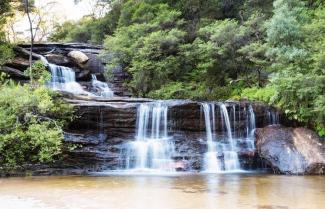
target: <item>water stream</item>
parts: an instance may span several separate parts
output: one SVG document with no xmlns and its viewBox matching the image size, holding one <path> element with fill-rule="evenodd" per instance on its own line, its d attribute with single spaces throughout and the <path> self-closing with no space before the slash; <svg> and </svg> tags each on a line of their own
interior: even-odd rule
<svg viewBox="0 0 325 209">
<path fill-rule="evenodd" d="M 174 171 L 172 156 L 174 152 L 174 147 L 173 143 L 168 135 L 168 106 L 162 102 L 156 102 L 152 103 L 146 103 L 142 104 L 138 107 L 137 118 L 136 139 L 126 144 L 125 161 L 122 166 L 127 170 L 144 171 L 170 172 Z"/>
<path fill-rule="evenodd" d="M 245 125 L 246 125 L 245 129 L 236 126 L 241 123 L 242 115 L 239 107 L 237 111 L 235 105 L 230 106 L 223 103 L 204 103 L 202 104 L 204 115 L 206 132 L 207 148 L 204 158 L 204 172 L 212 173 L 216 173 L 224 171 L 230 172 L 233 171 L 241 171 L 238 153 L 242 148 L 239 144 L 247 150 L 254 151 L 255 148 L 254 143 L 254 133 L 256 126 L 255 115 L 252 106 L 248 105 L 248 112 L 245 107 L 243 112 L 246 119 Z M 219 136 L 216 133 L 216 126 L 220 126 L 221 131 L 226 134 Z M 216 118 L 215 109 L 219 109 L 220 113 L 218 118 Z"/>
<path fill-rule="evenodd" d="M 84 90 L 80 84 L 76 82 L 75 72 L 70 68 L 68 67 L 60 66 L 53 64 L 48 64 L 52 76 L 51 81 L 48 85 L 51 89 L 56 90 L 73 93 L 74 94 L 81 94 L 90 95 L 90 93 Z"/>
<path fill-rule="evenodd" d="M 114 97 L 114 93 L 109 87 L 107 83 L 103 82 L 98 80 L 96 75 L 94 74 L 92 74 L 92 87 L 94 88 L 96 96 L 107 97 Z"/>
<path fill-rule="evenodd" d="M 51 72 L 51 80 L 48 84 L 47 86 L 52 89 L 58 91 L 68 92 L 74 94 L 79 95 L 98 96 L 107 98 L 108 97 L 114 97 L 114 93 L 109 87 L 107 83 L 98 80 L 95 74 L 91 74 L 92 78 L 91 82 L 92 86 L 92 92 L 87 91 L 76 81 L 76 77 L 75 72 L 74 70 L 68 67 L 62 66 L 57 65 L 48 63 L 45 57 L 42 57 L 43 62 L 47 65 Z"/>
</svg>

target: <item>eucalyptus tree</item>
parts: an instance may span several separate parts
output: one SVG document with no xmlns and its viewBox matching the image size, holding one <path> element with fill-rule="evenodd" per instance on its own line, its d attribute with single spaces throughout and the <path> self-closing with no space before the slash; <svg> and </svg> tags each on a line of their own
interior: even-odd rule
<svg viewBox="0 0 325 209">
<path fill-rule="evenodd" d="M 29 68 L 30 70 L 29 75 L 31 84 L 33 83 L 32 68 L 32 64 L 33 64 L 32 60 L 33 56 L 33 52 L 34 38 L 35 38 L 33 30 L 33 24 L 31 15 L 31 11 L 34 4 L 34 0 L 22 0 L 20 9 L 22 9 L 26 14 L 28 19 L 30 35 L 30 46 L 29 63 Z"/>
</svg>

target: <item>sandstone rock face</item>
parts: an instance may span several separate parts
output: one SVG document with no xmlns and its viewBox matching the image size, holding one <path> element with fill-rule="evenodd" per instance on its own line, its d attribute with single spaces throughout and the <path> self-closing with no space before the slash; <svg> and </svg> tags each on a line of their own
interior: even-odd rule
<svg viewBox="0 0 325 209">
<path fill-rule="evenodd" d="M 62 55 L 58 54 L 49 54 L 45 55 L 45 56 L 49 63 L 52 63 L 58 65 L 69 65 L 70 60 L 66 57 Z"/>
<path fill-rule="evenodd" d="M 122 169 L 120 164 L 121 154 L 126 143 L 136 140 L 137 107 L 142 103 L 153 101 L 149 99 L 117 98 L 107 100 L 103 99 L 89 100 L 85 97 L 72 97 L 66 100 L 77 108 L 77 118 L 66 131 L 65 139 L 66 143 L 80 145 L 77 149 L 67 153 L 67 157 L 64 166 L 93 171 L 99 171 L 105 169 Z M 193 101 L 173 101 L 166 101 L 169 103 L 168 118 L 168 134 L 174 143 L 176 152 L 173 156 L 173 160 L 183 160 L 186 164 L 188 170 L 200 170 L 203 166 L 203 159 L 204 155 L 207 151 L 207 144 L 205 128 L 204 115 L 201 103 Z M 227 102 L 227 107 L 231 112 L 234 107 L 242 115 L 236 115 L 237 118 L 234 132 L 240 129 L 245 129 L 247 119 L 245 113 L 249 105 L 256 107 L 255 111 L 256 121 L 265 121 L 260 124 L 255 124 L 259 127 L 263 127 L 263 123 L 267 120 L 267 113 L 270 107 L 258 103 L 238 102 Z M 260 168 L 262 163 L 256 153 L 243 147 L 239 153 L 241 167 L 247 169 Z M 220 123 L 216 130 L 219 138 L 224 138 L 225 134 Z M 216 120 L 222 116 L 216 113 Z M 216 112 L 220 111 L 216 106 Z M 231 121 L 233 116 L 230 113 Z M 241 116 L 241 120 L 237 119 Z"/>
<path fill-rule="evenodd" d="M 72 58 L 75 61 L 79 64 L 85 64 L 89 59 L 89 57 L 85 54 L 83 52 L 74 50 L 75 51 L 72 51 L 68 53 L 68 57 Z"/>
<path fill-rule="evenodd" d="M 325 174 L 325 148 L 324 143 L 322 143 L 317 135 L 312 131 L 305 128 L 288 128 L 280 126 L 267 126 L 269 127 L 258 129 L 256 131 L 256 141 L 257 151 L 260 157 L 261 157 L 277 172 L 287 174 Z"/>
<path fill-rule="evenodd" d="M 107 169 L 121 169 L 120 158 L 126 143 L 136 140 L 135 136 L 137 119 L 137 107 L 144 102 L 152 102 L 152 99 L 134 98 L 124 98 L 132 96 L 124 86 L 124 82 L 132 78 L 121 68 L 117 67 L 112 70 L 113 77 L 110 84 L 116 96 L 124 96 L 108 99 L 64 94 L 65 100 L 76 107 L 77 118 L 65 131 L 65 144 L 78 145 L 74 151 L 66 151 L 64 160 L 59 162 L 49 168 L 40 166 L 38 173 L 43 174 L 79 174 Z M 247 115 L 248 107 L 252 107 L 254 111 L 257 131 L 256 132 L 258 153 L 242 146 L 238 154 L 240 161 L 241 167 L 246 169 L 261 168 L 263 158 L 275 171 L 281 173 L 297 174 L 295 173 L 317 174 L 324 173 L 324 145 L 321 145 L 315 134 L 308 130 L 299 128 L 295 129 L 274 126 L 265 128 L 265 126 L 279 122 L 286 125 L 293 125 L 283 115 L 273 108 L 260 103 L 244 101 L 239 102 L 227 101 L 226 105 L 234 137 L 242 137 L 238 131 L 246 128 L 248 120 Z M 173 156 L 173 160 L 185 162 L 187 170 L 201 170 L 204 155 L 207 151 L 207 143 L 203 110 L 201 102 L 182 100 L 184 101 L 169 101 L 168 118 L 168 135 L 172 138 L 176 152 Z M 46 56 L 49 62 L 70 67 L 76 72 L 77 82 L 91 89 L 91 74 L 95 74 L 98 80 L 106 82 L 104 74 L 106 62 L 100 58 L 101 46 L 93 46 L 85 44 L 35 44 L 34 48 L 33 61 L 41 59 L 41 55 Z M 15 79 L 25 81 L 29 79 L 22 74 L 28 67 L 28 53 L 29 45 L 21 45 L 15 50 L 18 57 L 1 70 L 8 73 Z M 217 123 L 215 127 L 218 138 L 223 139 L 226 134 L 222 123 Z M 216 104 L 215 113 L 216 121 L 220 121 L 223 116 L 220 113 L 220 107 Z M 184 170 L 185 165 L 180 165 L 180 169 Z M 274 111 L 278 114 L 270 114 Z M 239 139 L 237 143 L 241 146 Z"/>
</svg>

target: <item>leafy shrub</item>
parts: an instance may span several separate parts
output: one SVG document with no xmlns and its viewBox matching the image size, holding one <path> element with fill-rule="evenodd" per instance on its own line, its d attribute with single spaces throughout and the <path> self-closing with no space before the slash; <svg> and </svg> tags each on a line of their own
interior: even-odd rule
<svg viewBox="0 0 325 209">
<path fill-rule="evenodd" d="M 280 74 L 272 79 L 272 83 L 277 93 L 274 99 L 275 104 L 281 108 L 290 118 L 306 123 L 310 127 L 318 131 L 320 135 L 324 135 L 325 131 L 325 100 L 324 96 L 325 88 L 325 75 L 316 75 L 308 74 L 306 75 L 298 73 L 289 75 L 286 73 L 284 74 Z"/>
<path fill-rule="evenodd" d="M 42 61 L 37 61 L 32 65 L 32 69 L 28 68 L 24 73 L 26 76 L 30 76 L 30 73 L 32 73 L 32 76 L 34 80 L 39 80 L 37 81 L 41 84 L 44 84 L 45 82 L 50 80 L 51 78 L 51 74 L 47 71 L 46 67 Z"/>
<path fill-rule="evenodd" d="M 56 93 L 52 92 L 44 87 L 40 87 L 35 89 L 28 85 L 22 86 L 11 83 L 0 86 L 0 165 L 6 168 L 10 168 L 27 163 L 46 163 L 51 162 L 56 159 L 62 150 L 63 128 L 66 123 L 72 119 L 73 115 L 73 108 L 62 101 Z"/>
<path fill-rule="evenodd" d="M 4 43 L 0 40 L 0 69 L 1 67 L 1 66 L 8 62 L 14 55 L 13 50 L 12 52 L 12 48 L 9 44 L 5 43 Z M 2 38 L 0 33 L 0 39 L 1 39 Z M 1 30 L 0 32 L 1 34 Z"/>
<path fill-rule="evenodd" d="M 249 100 L 262 101 L 269 104 L 273 104 L 274 96 L 276 95 L 276 91 L 274 87 L 272 86 L 266 86 L 265 88 L 261 88 L 255 87 L 243 89 L 242 93 L 241 94 L 241 98 L 244 98 Z"/>
<path fill-rule="evenodd" d="M 180 99 L 189 98 L 191 97 L 190 93 L 193 89 L 189 86 L 183 85 L 185 84 L 180 82 L 177 82 L 173 83 L 169 83 L 169 84 L 164 86 L 158 90 L 152 91 L 148 94 L 149 97 L 157 99 Z"/>
</svg>

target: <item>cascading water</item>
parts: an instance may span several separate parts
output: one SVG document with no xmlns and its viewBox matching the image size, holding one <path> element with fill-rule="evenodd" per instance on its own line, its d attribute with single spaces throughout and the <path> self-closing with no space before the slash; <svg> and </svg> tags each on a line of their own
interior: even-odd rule
<svg viewBox="0 0 325 209">
<path fill-rule="evenodd" d="M 215 113 L 214 115 L 215 104 L 213 103 L 207 104 L 209 103 L 204 103 L 203 105 L 202 103 L 204 113 L 205 123 L 207 142 L 207 144 L 208 150 L 204 157 L 204 166 L 205 172 L 207 172 L 212 173 L 221 171 L 221 164 L 218 158 L 219 154 L 223 154 L 222 153 L 218 153 L 217 148 L 217 142 L 213 139 L 215 136 Z M 212 125 L 211 123 L 212 120 Z"/>
<path fill-rule="evenodd" d="M 141 104 L 138 108 L 137 119 L 136 140 L 127 144 L 126 147 L 126 161 L 124 167 L 129 170 L 133 169 L 138 171 L 142 171 L 150 169 L 157 171 L 175 171 L 173 164 L 172 156 L 174 152 L 174 145 L 171 139 L 168 135 L 168 129 L 167 125 L 168 121 L 168 106 L 161 102 L 156 102 L 154 103 Z"/>
<path fill-rule="evenodd" d="M 237 110 L 235 104 L 227 108 L 228 105 L 221 103 L 217 105 L 213 103 L 203 103 L 202 105 L 204 113 L 207 142 L 207 152 L 204 157 L 204 172 L 215 173 L 222 171 L 236 171 L 241 170 L 238 156 L 238 152 L 242 147 L 248 151 L 254 151 L 255 148 L 254 143 L 255 117 L 253 109 L 250 104 L 247 109 L 241 110 L 240 106 Z M 226 133 L 225 136 L 218 137 L 215 130 L 217 124 L 220 128 L 222 133 Z M 219 107 L 219 116 L 216 122 L 215 111 L 216 107 Z M 245 120 L 246 127 L 241 128 L 239 127 L 241 120 Z"/>
<path fill-rule="evenodd" d="M 246 135 L 247 133 L 245 140 L 246 147 L 247 149 L 252 151 L 255 150 L 255 139 L 254 135 L 256 127 L 256 125 L 255 114 L 252 106 L 250 105 L 249 105 L 247 114 L 246 119 L 247 117 L 246 128 Z"/>
<path fill-rule="evenodd" d="M 48 66 L 51 72 L 51 82 L 48 83 L 48 87 L 49 87 L 54 90 L 69 92 L 74 94 L 78 94 L 92 96 L 110 97 L 114 97 L 114 92 L 108 87 L 107 83 L 102 82 L 98 80 L 97 79 L 96 75 L 92 74 L 92 86 L 96 89 L 96 93 L 95 95 L 85 90 L 83 88 L 77 81 L 76 83 L 76 78 L 75 73 L 71 68 L 63 66 L 59 66 L 54 64 L 48 63 L 47 59 L 45 57 L 41 56 L 41 60 Z"/>
<path fill-rule="evenodd" d="M 269 110 L 271 109 L 267 110 L 267 123 L 273 125 L 279 124 L 279 116 L 277 111 L 273 110 Z"/>
<path fill-rule="evenodd" d="M 234 140 L 233 139 L 231 127 L 229 117 L 228 111 L 224 103 L 219 105 L 220 108 L 222 119 L 223 120 L 225 125 L 226 125 L 227 139 L 227 143 L 222 145 L 223 149 L 224 163 L 224 167 L 226 171 L 235 170 L 240 170 L 240 166 L 239 162 L 238 155 L 236 148 L 236 144 Z"/>
<path fill-rule="evenodd" d="M 90 95 L 90 93 L 84 90 L 80 84 L 76 82 L 75 73 L 72 69 L 68 67 L 60 66 L 53 64 L 48 64 L 52 76 L 51 81 L 48 85 L 51 89 L 58 90 L 68 92 L 75 94 L 81 94 Z"/>
<path fill-rule="evenodd" d="M 103 97 L 114 97 L 114 93 L 109 87 L 107 83 L 99 81 L 98 79 L 97 81 L 97 78 L 95 74 L 90 75 L 92 76 L 92 85 L 96 92 L 96 95 Z"/>
</svg>

